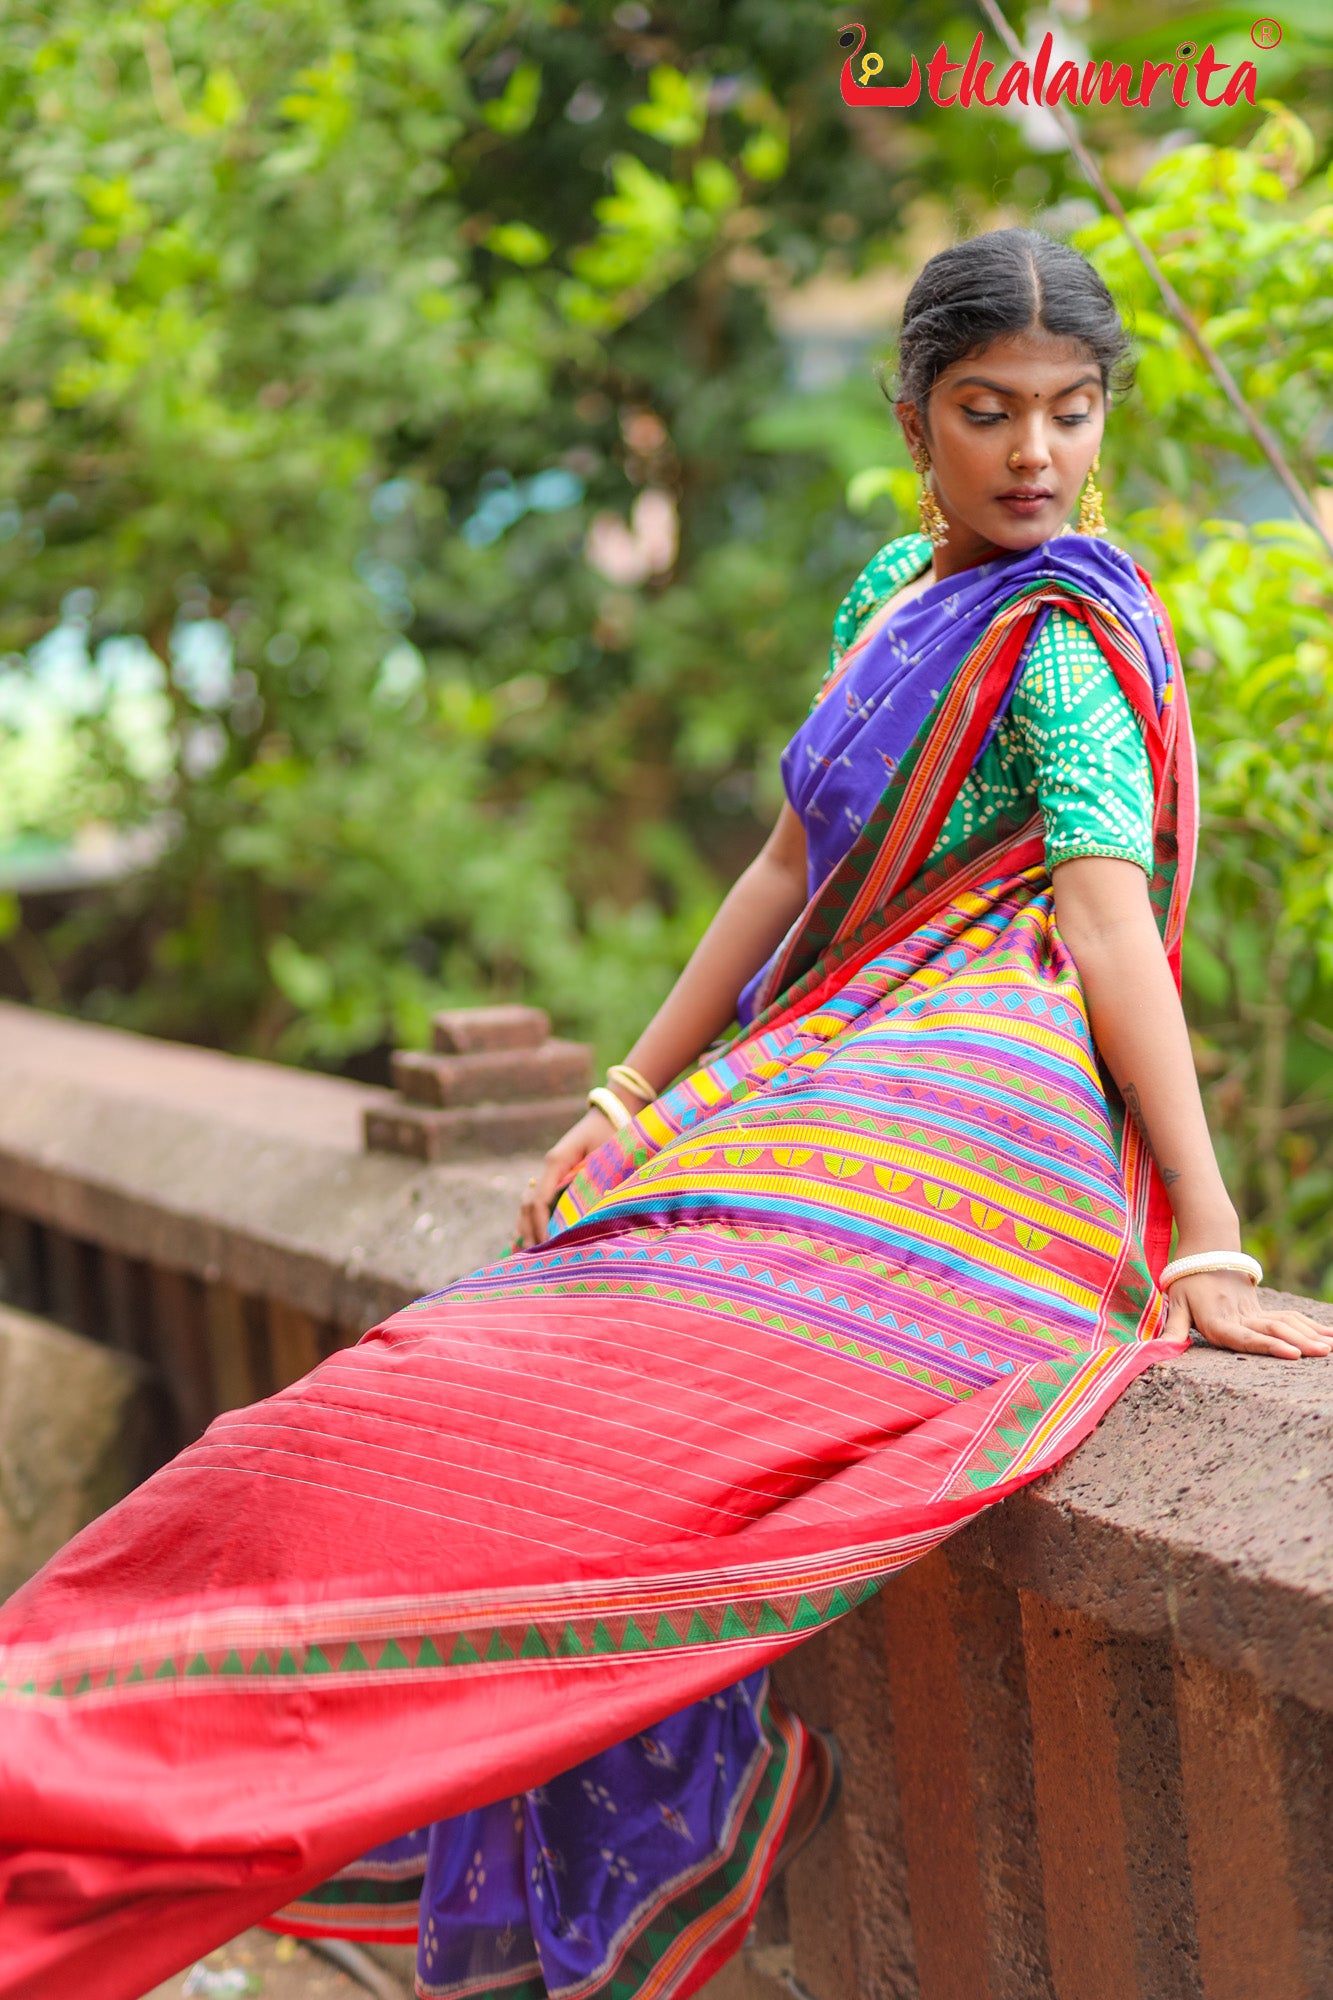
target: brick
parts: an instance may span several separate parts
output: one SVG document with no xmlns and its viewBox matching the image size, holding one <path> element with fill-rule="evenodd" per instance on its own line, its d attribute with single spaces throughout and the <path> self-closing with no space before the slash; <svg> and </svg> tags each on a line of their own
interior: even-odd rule
<svg viewBox="0 0 1333 2000">
<path fill-rule="evenodd" d="M 529 1102 L 440 1110 L 404 1103 L 395 1109 L 372 1110 L 365 1113 L 365 1143 L 367 1151 L 396 1154 L 432 1164 L 453 1158 L 542 1151 L 581 1117 L 587 1105 L 581 1095 Z"/>
<path fill-rule="evenodd" d="M 807 1723 L 835 1730 L 843 1756 L 843 1794 L 837 1812 L 781 1877 L 796 1987 L 820 2000 L 918 2000 L 895 1759 L 898 1736 L 890 1705 L 881 1602 L 872 1600 L 780 1659 L 773 1678 L 784 1696 Z"/>
<path fill-rule="evenodd" d="M 537 1048 L 550 1034 L 549 1018 L 543 1010 L 519 1005 L 503 1005 L 491 1007 L 442 1011 L 434 1015 L 432 1025 L 433 1047 L 437 1053 L 461 1055 Z"/>
<path fill-rule="evenodd" d="M 1034 1767 L 1050 1960 L 1059 2000 L 1158 2000 L 1142 1988 L 1138 1972 L 1115 1722 L 1116 1690 L 1111 1667 L 1112 1633 L 1095 1621 L 1024 1591 L 1022 1601 L 1028 1689 L 1033 1729 Z"/>
<path fill-rule="evenodd" d="M 980 1873 L 980 1886 L 992 2000 L 1056 2000 L 1047 1945 L 1032 1759 L 1032 1732 L 1024 1661 L 1021 1607 L 1017 1593 L 988 1572 L 959 1561 L 953 1546 L 944 1551 L 953 1587 L 949 1606 L 962 1715 L 966 1718 L 969 1769 Z"/>
<path fill-rule="evenodd" d="M 275 1393 L 281 1385 L 274 1374 L 273 1344 L 270 1331 L 269 1309 L 273 1298 L 238 1290 L 248 1357 L 248 1372 L 254 1384 L 255 1400 L 262 1400 Z"/>
<path fill-rule="evenodd" d="M 793 1983 L 790 1947 L 752 1947 L 748 1944 L 729 1961 L 698 1991 L 698 2000 L 792 2000 L 793 1993 L 802 1990 Z"/>
<path fill-rule="evenodd" d="M 966 1717 L 951 1603 L 954 1592 L 946 1557 L 939 1551 L 891 1578 L 885 1588 L 883 1610 L 895 1736 L 895 1752 L 920 2000 L 990 2000 L 985 1911 Z"/>
<path fill-rule="evenodd" d="M 37 1239 L 37 1226 L 25 1216 L 7 1208 L 0 1211 L 0 1293 L 8 1303 L 31 1312 L 39 1312 L 44 1302 L 44 1296 Z"/>
<path fill-rule="evenodd" d="M 1333 1364 L 1299 1365 L 1196 1347 L 1133 1381 L 1096 1429 L 1053 1473 L 984 1513 L 959 1535 L 957 1547 L 1008 1582 L 1090 1615 L 1116 1631 L 1170 1639 L 1179 1649 L 1333 1712 L 1333 1507 Z M 1288 1304 L 1333 1324 L 1333 1303 L 1262 1294 L 1266 1305 Z"/>
<path fill-rule="evenodd" d="M 1289 1697 L 1277 1697 L 1272 1703 L 1271 1720 L 1283 1795 L 1285 1844 L 1290 1866 L 1290 1884 L 1297 1904 L 1300 1948 L 1307 1991 L 1312 1997 L 1333 1994 L 1333 1868 L 1330 1864 L 1330 1830 L 1333 1826 L 1333 1717 L 1313 1711 Z"/>
<path fill-rule="evenodd" d="M 202 1433 L 216 1411 L 204 1300 L 204 1284 L 188 1273 L 154 1267 L 149 1274 L 153 1314 L 153 1351 L 176 1412 L 184 1441 L 191 1441 Z"/>
<path fill-rule="evenodd" d="M 391 1063 L 394 1085 L 410 1102 L 440 1108 L 534 1101 L 587 1089 L 591 1081 L 591 1051 L 585 1044 L 548 1039 L 539 1048 L 444 1056 L 412 1051 L 395 1053 Z"/>
<path fill-rule="evenodd" d="M 105 1337 L 111 1345 L 144 1361 L 152 1361 L 152 1326 L 153 1320 L 148 1267 L 144 1261 L 104 1247 L 101 1251 L 102 1290 L 105 1312 Z"/>
<path fill-rule="evenodd" d="M 1221 1670 L 1200 1659 L 1181 1656 L 1177 1662 L 1176 1696 L 1203 1990 L 1208 2000 L 1318 2000 L 1303 1972 L 1298 1904 L 1291 1881 L 1291 1844 L 1284 1806 L 1282 1763 L 1274 1708 L 1249 1678 Z"/>
<path fill-rule="evenodd" d="M 96 1254 L 93 1246 L 59 1229 L 47 1231 L 46 1257 L 50 1281 L 50 1318 L 89 1339 L 103 1338 L 102 1314 L 97 1296 Z"/>
<path fill-rule="evenodd" d="M 1174 1685 L 1172 1649 L 1166 1640 L 1110 1633 L 1106 1660 L 1114 1694 L 1111 1714 L 1116 1734 L 1120 1800 L 1126 1835 L 1126 1855 L 1141 1989 L 1152 2000 L 1201 2000 L 1198 1945 L 1189 1858 Z"/>
</svg>

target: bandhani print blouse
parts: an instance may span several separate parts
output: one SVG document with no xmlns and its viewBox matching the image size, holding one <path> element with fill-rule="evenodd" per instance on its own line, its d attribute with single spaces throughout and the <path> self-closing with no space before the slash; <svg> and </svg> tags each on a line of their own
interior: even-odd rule
<svg viewBox="0 0 1333 2000">
<path fill-rule="evenodd" d="M 1048 870 L 1070 859 L 1094 855 L 1126 859 L 1152 875 L 1152 778 L 1141 725 L 1087 626 L 1059 607 L 1051 607 L 1030 643 L 1007 714 L 960 789 L 929 858 L 951 851 L 1035 798 L 1042 813 Z M 866 624 L 906 583 L 921 574 L 931 558 L 930 543 L 915 533 L 888 544 L 871 559 L 845 597 L 835 617 L 830 672 Z"/>
</svg>

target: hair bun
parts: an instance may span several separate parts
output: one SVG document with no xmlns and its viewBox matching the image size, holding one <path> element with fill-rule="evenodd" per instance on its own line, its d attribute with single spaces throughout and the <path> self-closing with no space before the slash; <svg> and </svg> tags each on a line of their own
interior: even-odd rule
<svg viewBox="0 0 1333 2000">
<path fill-rule="evenodd" d="M 1130 340 L 1108 287 L 1088 260 L 1071 247 L 1027 228 L 1007 228 L 987 232 L 949 247 L 928 260 L 913 283 L 905 302 L 899 344 L 899 384 L 894 400 L 907 400 L 923 408 L 937 379 L 953 363 L 1003 337 L 1034 329 L 1082 343 L 1098 364 L 1107 396 L 1127 390 L 1133 374 Z"/>
</svg>

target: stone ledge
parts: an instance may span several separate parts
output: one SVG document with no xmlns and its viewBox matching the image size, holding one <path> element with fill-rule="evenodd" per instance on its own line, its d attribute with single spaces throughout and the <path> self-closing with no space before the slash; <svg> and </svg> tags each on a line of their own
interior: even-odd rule
<svg viewBox="0 0 1333 2000">
<path fill-rule="evenodd" d="M 537 1161 L 518 1157 L 436 1166 L 361 1152 L 361 1121 L 367 1107 L 398 1102 L 390 1093 L 0 1005 L 0 1206 L 78 1238 L 160 1266 L 273 1299 L 344 1327 L 364 1327 L 502 1253 L 513 1235 L 521 1192 Z"/>
<path fill-rule="evenodd" d="M 390 1094 L 0 1006 L 0 1206 L 111 1250 L 294 1307 L 351 1332 L 501 1255 L 512 1238 L 520 1195 L 536 1160 L 512 1158 L 433 1166 L 358 1152 L 361 1115 Z M 954 1544 L 960 1557 L 1128 1634 L 1172 1636 L 1187 1650 L 1324 1711 L 1333 1703 L 1333 1362 L 1255 1361 L 1198 1348 L 1135 1382 L 1080 1451 L 1049 1476 L 974 1522 Z M 1315 1314 L 1333 1323 L 1333 1306 L 1313 1305 Z"/>
<path fill-rule="evenodd" d="M 1007 1582 L 1096 1617 L 1114 1629 L 1143 1636 L 1167 1635 L 1183 1648 L 1322 1710 L 1333 1710 L 1333 1361 L 1256 1360 L 1195 1345 L 1179 1361 L 1155 1367 L 1130 1386 L 1089 1439 L 1055 1471 L 973 1522 L 952 1544 L 960 1556 L 991 1568 Z M 1294 1304 L 1333 1325 L 1333 1306 L 1268 1293 L 1270 1301 Z"/>
<path fill-rule="evenodd" d="M 549 1038 L 535 1048 L 452 1054 L 399 1050 L 391 1060 L 395 1089 L 411 1102 L 438 1110 L 520 1102 L 533 1102 L 585 1093 L 591 1081 L 591 1050 L 583 1044 Z"/>
</svg>

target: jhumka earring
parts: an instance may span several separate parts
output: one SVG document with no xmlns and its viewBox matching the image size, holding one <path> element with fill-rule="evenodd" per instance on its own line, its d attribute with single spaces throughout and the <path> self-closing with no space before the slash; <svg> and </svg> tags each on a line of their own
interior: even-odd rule
<svg viewBox="0 0 1333 2000">
<path fill-rule="evenodd" d="M 922 484 L 918 500 L 918 508 L 921 530 L 928 538 L 934 548 L 941 548 L 948 540 L 948 522 L 929 483 L 928 476 L 931 463 L 927 449 L 922 446 L 913 451 L 913 462 L 922 479 Z"/>
<path fill-rule="evenodd" d="M 1102 492 L 1095 482 L 1095 475 L 1099 469 L 1100 457 L 1099 451 L 1094 459 L 1081 497 L 1076 531 L 1084 535 L 1103 536 L 1107 533 Z"/>
</svg>

